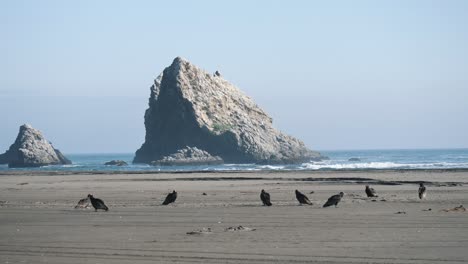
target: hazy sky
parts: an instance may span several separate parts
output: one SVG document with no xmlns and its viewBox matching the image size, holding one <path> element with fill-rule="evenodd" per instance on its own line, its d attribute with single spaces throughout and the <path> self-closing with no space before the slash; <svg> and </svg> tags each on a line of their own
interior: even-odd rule
<svg viewBox="0 0 468 264">
<path fill-rule="evenodd" d="M 304 140 L 309 147 L 320 150 L 333 149 L 422 148 L 468 147 L 468 1 L 229 1 L 167 1 L 0 1 L 0 152 L 7 149 L 16 136 L 20 124 L 29 123 L 44 132 L 46 137 L 65 153 L 116 152 L 134 152 L 144 141 L 143 117 L 152 80 L 178 55 L 211 72 L 217 70 L 251 97 L 273 117 L 275 126 L 285 132 Z"/>
</svg>

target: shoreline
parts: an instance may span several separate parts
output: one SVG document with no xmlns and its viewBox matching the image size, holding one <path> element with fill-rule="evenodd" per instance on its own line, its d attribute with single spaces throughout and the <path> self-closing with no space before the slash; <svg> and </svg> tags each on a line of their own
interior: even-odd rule
<svg viewBox="0 0 468 264">
<path fill-rule="evenodd" d="M 149 170 L 145 171 L 131 170 L 127 171 L 123 170 L 103 170 L 99 171 L 83 170 L 25 170 L 27 169 L 0 170 L 0 176 L 5 175 L 45 175 L 49 176 L 54 175 L 102 175 L 106 174 L 113 175 L 127 174 L 131 175 L 148 174 L 293 174 L 297 173 L 312 174 L 343 173 L 343 174 L 350 173 L 366 173 L 370 172 L 375 173 L 392 173 L 396 172 L 407 173 L 411 172 L 422 173 L 449 173 L 468 172 L 468 168 L 426 169 L 420 169 L 416 168 L 412 169 L 378 169 L 370 168 L 368 169 L 332 169 L 310 170 L 306 169 L 302 170 L 242 170 L 198 170 L 162 171 L 157 171 Z"/>
</svg>

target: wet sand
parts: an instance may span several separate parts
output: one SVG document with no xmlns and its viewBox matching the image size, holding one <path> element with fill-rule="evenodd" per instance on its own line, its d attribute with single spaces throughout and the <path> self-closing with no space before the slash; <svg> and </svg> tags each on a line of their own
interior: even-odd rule
<svg viewBox="0 0 468 264">
<path fill-rule="evenodd" d="M 188 173 L 164 173 L 150 174 L 112 173 L 106 174 L 74 173 L 67 175 L 44 172 L 3 173 L 0 177 L 0 263 L 468 263 L 468 212 L 446 212 L 441 210 L 462 205 L 468 206 L 468 171 L 363 171 L 358 172 Z M 89 193 L 104 200 L 110 208 L 110 212 L 96 212 L 92 209 L 74 209 L 75 204 Z M 328 197 L 341 191 L 346 193 L 338 208 L 320 208 Z M 313 206 L 299 206 L 294 195 L 295 188 L 304 193 L 313 201 Z M 180 194 L 174 205 L 160 206 L 166 194 L 174 189 Z M 417 181 L 427 181 L 428 198 L 420 201 L 417 196 Z M 263 207 L 259 198 L 261 188 L 270 193 L 273 207 Z M 379 197 L 375 199 L 365 197 L 364 186 L 369 183 L 377 190 Z M 226 230 L 241 225 L 245 230 Z"/>
</svg>

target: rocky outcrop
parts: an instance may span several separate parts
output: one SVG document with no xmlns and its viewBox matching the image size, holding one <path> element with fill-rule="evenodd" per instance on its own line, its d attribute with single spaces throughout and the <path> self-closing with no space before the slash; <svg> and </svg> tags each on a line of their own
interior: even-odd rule
<svg viewBox="0 0 468 264">
<path fill-rule="evenodd" d="M 180 150 L 175 153 L 165 157 L 159 160 L 151 162 L 152 165 L 168 166 L 185 165 L 215 165 L 223 163 L 223 159 L 218 156 L 212 156 L 207 152 L 199 149 L 195 147 L 186 147 Z"/>
<path fill-rule="evenodd" d="M 15 141 L 5 153 L 0 156 L 0 164 L 8 164 L 9 167 L 38 167 L 48 165 L 67 164 L 71 164 L 71 161 L 64 156 L 59 150 L 53 148 L 52 144 L 44 138 L 40 131 L 33 128 L 29 125 L 25 124 L 20 127 L 19 133 Z"/>
<path fill-rule="evenodd" d="M 120 166 L 124 166 L 128 165 L 125 161 L 121 160 L 112 160 L 110 161 L 105 163 L 104 165 Z"/>
<path fill-rule="evenodd" d="M 156 78 L 151 88 L 149 107 L 145 113 L 145 119 L 146 135 L 144 144 L 136 153 L 134 163 L 149 163 L 162 159 L 188 146 L 197 148 L 207 152 L 213 156 L 219 156 L 227 163 L 296 163 L 323 159 L 320 153 L 309 150 L 300 140 L 284 134 L 274 128 L 270 117 L 256 105 L 254 101 L 243 93 L 236 87 L 227 81 L 219 74 L 214 76 L 179 57 Z"/>
</svg>

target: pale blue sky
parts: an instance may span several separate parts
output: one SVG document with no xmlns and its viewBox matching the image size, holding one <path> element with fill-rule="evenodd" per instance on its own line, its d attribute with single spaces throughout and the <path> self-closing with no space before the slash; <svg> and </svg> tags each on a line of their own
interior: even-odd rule
<svg viewBox="0 0 468 264">
<path fill-rule="evenodd" d="M 0 111 L 1 115 L 0 152 L 8 148 L 15 138 L 20 124 L 29 123 L 44 132 L 47 138 L 66 153 L 101 152 L 134 152 L 144 140 L 143 117 L 152 80 L 178 55 L 211 72 L 219 69 L 224 77 L 238 86 L 249 95 L 273 117 L 276 127 L 305 141 L 310 148 L 318 149 L 435 148 L 468 147 L 468 1 L 230 1 L 110 1 L 0 1 Z"/>
</svg>

